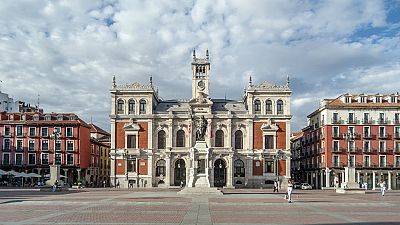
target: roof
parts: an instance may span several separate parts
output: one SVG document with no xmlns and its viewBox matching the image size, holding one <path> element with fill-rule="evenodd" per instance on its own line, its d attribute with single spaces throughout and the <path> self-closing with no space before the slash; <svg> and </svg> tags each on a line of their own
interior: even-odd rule
<svg viewBox="0 0 400 225">
<path fill-rule="evenodd" d="M 101 128 L 94 124 L 90 123 L 91 124 L 87 124 L 91 127 L 90 132 L 93 133 L 98 133 L 102 134 L 110 136 L 109 135 L 111 134 L 107 132 Z"/>
</svg>

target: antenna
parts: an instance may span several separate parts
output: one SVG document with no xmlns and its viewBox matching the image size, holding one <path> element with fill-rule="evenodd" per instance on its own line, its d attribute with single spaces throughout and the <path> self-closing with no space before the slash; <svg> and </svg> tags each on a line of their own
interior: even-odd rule
<svg viewBox="0 0 400 225">
<path fill-rule="evenodd" d="M 0 80 L 0 93 L 2 88 L 2 82 L 4 81 Z"/>
<path fill-rule="evenodd" d="M 40 94 L 38 94 L 37 101 L 37 107 L 39 110 L 40 102 Z"/>
<path fill-rule="evenodd" d="M 92 120 L 92 116 L 90 116 L 90 123 L 93 124 Z"/>
</svg>

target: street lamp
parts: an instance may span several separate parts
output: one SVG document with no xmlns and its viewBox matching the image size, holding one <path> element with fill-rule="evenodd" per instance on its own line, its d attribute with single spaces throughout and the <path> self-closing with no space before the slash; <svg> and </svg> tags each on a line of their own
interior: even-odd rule
<svg viewBox="0 0 400 225">
<path fill-rule="evenodd" d="M 354 144 L 355 136 L 354 132 L 348 132 L 345 137 L 345 138 L 348 143 L 348 148 L 347 152 L 348 160 L 347 166 L 343 169 L 345 169 L 345 182 L 342 186 L 343 189 L 355 189 L 359 188 L 359 185 L 356 183 L 355 178 L 355 168 L 352 163 L 351 158 L 351 154 L 350 156 L 351 150 L 355 147 Z"/>
<path fill-rule="evenodd" d="M 58 181 L 60 180 L 60 165 L 57 165 L 56 162 L 56 147 L 58 139 L 60 139 L 61 135 L 61 133 L 60 131 L 55 129 L 51 135 L 50 136 L 51 139 L 55 141 L 54 144 L 54 156 L 53 163 L 54 164 L 50 165 L 50 180 L 46 183 L 49 185 L 53 185 Z"/>
<path fill-rule="evenodd" d="M 279 181 L 279 160 L 281 160 L 286 159 L 286 155 L 285 154 L 282 150 L 278 150 L 275 156 L 276 162 L 276 173 L 277 181 Z"/>
</svg>

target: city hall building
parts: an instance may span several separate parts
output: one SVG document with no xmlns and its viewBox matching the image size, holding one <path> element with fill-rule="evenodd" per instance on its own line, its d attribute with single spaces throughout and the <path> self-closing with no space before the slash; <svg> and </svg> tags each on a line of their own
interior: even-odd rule
<svg viewBox="0 0 400 225">
<path fill-rule="evenodd" d="M 205 58 L 197 58 L 194 50 L 191 65 L 192 87 L 192 94 L 189 100 L 163 100 L 150 79 L 150 83 L 145 85 L 137 83 L 117 85 L 114 77 L 111 92 L 111 178 L 111 184 L 122 188 L 183 186 L 194 187 L 198 186 L 238 188 L 270 187 L 276 179 L 284 188 L 290 175 L 290 122 L 291 118 L 290 105 L 291 90 L 288 79 L 285 85 L 270 84 L 266 82 L 257 85 L 252 83 L 251 77 L 241 100 L 216 99 L 209 97 L 210 82 L 210 62 L 207 50 Z"/>
</svg>

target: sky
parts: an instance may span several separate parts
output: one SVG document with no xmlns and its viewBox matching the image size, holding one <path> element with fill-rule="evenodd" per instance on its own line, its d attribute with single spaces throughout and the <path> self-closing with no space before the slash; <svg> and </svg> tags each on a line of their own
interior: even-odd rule
<svg viewBox="0 0 400 225">
<path fill-rule="evenodd" d="M 189 99 L 191 95 L 191 53 L 194 48 L 199 58 L 209 49 L 211 63 L 210 92 L 211 98 L 225 98 L 240 100 L 251 74 L 254 84 L 265 81 L 278 84 L 286 84 L 286 76 L 290 75 L 292 91 L 292 133 L 306 125 L 306 116 L 318 107 L 320 99 L 332 98 L 345 93 L 377 93 L 390 94 L 400 91 L 400 0 L 385 1 L 373 0 L 341 0 L 327 1 L 305 0 L 186 0 L 178 1 L 142 0 L 114 0 L 110 1 L 74 0 L 47 1 L 43 0 L 1 0 L 0 5 L 0 69 L 1 91 L 10 94 L 14 99 L 36 104 L 40 94 L 40 106 L 47 112 L 74 112 L 86 121 L 95 123 L 104 129 L 110 130 L 109 114 L 111 105 L 110 90 L 114 74 L 118 85 L 137 82 L 147 84 L 151 75 L 162 99 Z"/>
</svg>

